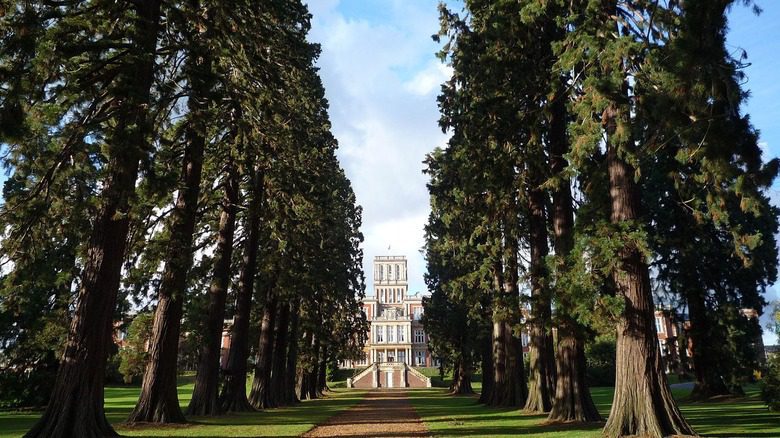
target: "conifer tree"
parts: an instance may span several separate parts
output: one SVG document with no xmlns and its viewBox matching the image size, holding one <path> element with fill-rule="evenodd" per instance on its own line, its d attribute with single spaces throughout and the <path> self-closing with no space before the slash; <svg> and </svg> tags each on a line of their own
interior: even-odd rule
<svg viewBox="0 0 780 438">
<path fill-rule="evenodd" d="M 39 90 L 55 83 L 63 84 L 55 91 L 65 103 L 61 108 L 60 116 L 64 122 L 62 134 L 65 141 L 57 162 L 38 187 L 42 191 L 53 177 L 59 163 L 70 159 L 76 148 L 89 136 L 102 145 L 100 155 L 105 167 L 97 212 L 87 246 L 75 312 L 71 322 L 68 339 L 46 412 L 26 436 L 116 436 L 105 417 L 103 406 L 104 371 L 113 325 L 113 317 L 131 214 L 131 205 L 140 162 L 149 151 L 149 145 L 154 137 L 149 113 L 156 65 L 156 52 L 161 13 L 161 2 L 151 1 L 136 4 L 81 3 L 58 6 L 40 5 L 38 18 L 51 19 L 38 39 L 31 42 L 36 51 L 36 65 L 51 70 L 44 74 L 28 76 Z M 19 98 L 3 101 L 4 111 L 19 111 Z M 30 9 L 13 7 L 7 10 L 22 14 Z"/>
<path fill-rule="evenodd" d="M 191 90 L 188 99 L 188 120 L 185 128 L 183 158 L 177 197 L 172 215 L 168 224 L 169 229 L 165 265 L 159 290 L 149 351 L 149 361 L 144 376 L 140 398 L 129 418 L 129 422 L 148 422 L 177 423 L 186 422 L 179 405 L 177 387 L 177 364 L 181 322 L 187 285 L 187 278 L 192 262 L 192 243 L 195 230 L 207 131 L 206 120 L 210 103 L 210 91 L 213 81 L 209 48 L 205 42 L 214 35 L 210 25 L 206 20 L 215 12 L 202 7 L 197 1 L 190 5 L 194 8 L 187 17 L 194 29 L 183 30 L 188 58 L 184 73 Z"/>
</svg>

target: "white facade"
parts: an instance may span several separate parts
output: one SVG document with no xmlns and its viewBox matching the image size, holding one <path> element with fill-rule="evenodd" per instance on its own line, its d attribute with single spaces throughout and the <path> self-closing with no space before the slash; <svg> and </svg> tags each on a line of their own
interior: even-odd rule
<svg viewBox="0 0 780 438">
<path fill-rule="evenodd" d="M 423 313 L 422 297 L 418 294 L 409 297 L 407 263 L 406 256 L 376 256 L 374 260 L 374 272 L 373 295 L 364 299 L 363 309 L 370 326 L 370 330 L 365 350 L 365 358 L 359 361 L 343 363 L 345 367 L 362 367 L 377 363 L 398 362 L 413 366 L 432 366 L 434 362 L 427 347 L 427 339 L 420 319 Z"/>
</svg>

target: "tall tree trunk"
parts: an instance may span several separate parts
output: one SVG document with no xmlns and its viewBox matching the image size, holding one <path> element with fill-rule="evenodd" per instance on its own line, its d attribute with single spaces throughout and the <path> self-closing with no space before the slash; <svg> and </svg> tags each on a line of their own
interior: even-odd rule
<svg viewBox="0 0 780 438">
<path fill-rule="evenodd" d="M 249 401 L 252 406 L 257 409 L 263 409 L 274 407 L 271 403 L 271 398 L 269 393 L 270 387 L 271 369 L 274 350 L 274 328 L 277 312 L 278 314 L 278 300 L 274 291 L 274 287 L 269 287 L 268 292 L 268 297 L 264 306 L 258 350 L 252 386 L 249 397 Z"/>
<path fill-rule="evenodd" d="M 284 378 L 283 400 L 286 406 L 299 402 L 296 396 L 295 388 L 296 378 L 296 371 L 298 352 L 298 335 L 300 319 L 299 309 L 301 304 L 296 300 L 293 304 L 291 310 L 289 344 L 286 361 L 286 371 Z"/>
<path fill-rule="evenodd" d="M 185 134 L 187 143 L 185 148 L 181 176 L 182 181 L 169 227 L 170 234 L 161 286 L 158 292 L 158 300 L 149 347 L 149 358 L 144 375 L 140 397 L 128 421 L 135 422 L 182 423 L 186 421 L 179 404 L 177 389 L 177 363 L 181 321 L 188 274 L 192 265 L 192 242 L 196 223 L 206 135 L 206 113 L 208 106 L 210 64 L 207 57 L 193 55 L 188 63 L 209 65 L 188 65 L 192 93 L 188 98 L 189 119 Z"/>
<path fill-rule="evenodd" d="M 104 375 L 108 350 L 112 340 L 113 319 L 129 228 L 130 212 L 130 200 L 134 194 L 140 159 L 145 152 L 152 128 L 149 121 L 150 93 L 154 77 L 155 57 L 161 10 L 159 0 L 134 3 L 137 19 L 131 43 L 136 58 L 116 80 L 122 84 L 115 88 L 127 94 L 115 97 L 122 102 L 116 125 L 108 137 L 109 153 L 106 176 L 101 194 L 101 203 L 90 238 L 75 313 L 71 322 L 68 340 L 46 410 L 41 418 L 25 436 L 30 437 L 101 437 L 117 435 L 105 417 L 104 404 Z"/>
<path fill-rule="evenodd" d="M 236 308 L 231 335 L 231 340 L 227 366 L 225 372 L 225 379 L 219 399 L 219 403 L 225 412 L 238 412 L 255 410 L 247 399 L 246 383 L 247 379 L 247 368 L 250 314 L 252 305 L 253 290 L 257 265 L 257 256 L 259 244 L 260 222 L 260 212 L 263 204 L 264 184 L 264 174 L 254 167 L 253 160 L 248 160 L 247 168 L 251 170 L 251 179 L 250 196 L 246 219 L 246 228 L 247 232 L 236 300 Z"/>
<path fill-rule="evenodd" d="M 545 214 L 545 194 L 540 188 L 542 180 L 539 170 L 529 169 L 530 186 L 528 190 L 529 209 L 530 249 L 531 256 L 530 267 L 531 291 L 531 313 L 528 324 L 530 333 L 528 395 L 524 408 L 525 412 L 546 412 L 550 410 L 552 396 L 554 392 L 554 372 L 550 355 L 552 349 L 551 322 L 551 309 L 550 296 L 547 284 L 547 273 L 545 257 L 548 253 L 547 232 Z"/>
<path fill-rule="evenodd" d="M 583 332 L 577 321 L 561 314 L 558 330 L 559 337 L 556 360 L 557 368 L 557 386 L 548 421 L 553 422 L 590 422 L 601 421 L 601 417 L 593 401 L 586 383 L 586 367 Z"/>
<path fill-rule="evenodd" d="M 317 380 L 317 384 L 316 388 L 318 397 L 322 397 L 324 391 L 328 390 L 327 383 L 327 372 L 328 354 L 328 350 L 327 345 L 322 345 L 322 353 L 318 365 Z"/>
<path fill-rule="evenodd" d="M 729 389 L 718 371 L 718 351 L 712 344 L 711 324 L 707 312 L 705 297 L 705 290 L 693 287 L 687 291 L 686 296 L 688 304 L 691 325 L 688 334 L 693 350 L 692 360 L 694 369 L 695 384 L 690 396 L 695 399 L 705 399 L 719 395 L 725 395 L 730 393 Z M 688 266 L 695 266 L 694 263 Z"/>
<path fill-rule="evenodd" d="M 480 352 L 481 356 L 482 386 L 479 399 L 479 403 L 487 404 L 491 401 L 493 396 L 494 380 L 495 376 L 494 375 L 492 351 L 491 342 L 482 342 L 482 347 Z"/>
<path fill-rule="evenodd" d="M 520 341 L 513 333 L 512 323 L 517 321 L 519 310 L 517 248 L 517 241 L 511 231 L 506 234 L 505 240 L 507 245 L 506 272 L 500 262 L 494 263 L 494 286 L 497 290 L 498 298 L 493 302 L 494 312 L 493 328 L 494 364 L 494 383 L 490 405 L 497 406 L 522 406 L 527 396 L 527 388 L 524 377 L 522 348 L 518 348 Z M 514 218 L 510 218 L 509 223 L 513 223 Z M 512 207 L 512 215 L 516 211 Z"/>
<path fill-rule="evenodd" d="M 581 422 L 600 421 L 601 417 L 593 401 L 585 380 L 584 327 L 571 316 L 574 304 L 567 292 L 559 290 L 557 303 L 558 325 L 558 342 L 556 358 L 557 382 L 548 421 L 555 422 Z M 552 221 L 554 236 L 554 246 L 559 270 L 563 273 L 568 272 L 571 265 L 569 258 L 574 245 L 574 222 L 570 181 L 562 175 L 568 165 L 564 156 L 570 149 L 566 131 L 566 118 L 565 89 L 562 85 L 556 92 L 554 100 L 551 104 L 549 145 L 551 170 L 554 176 L 560 179 L 552 194 Z"/>
<path fill-rule="evenodd" d="M 505 390 L 507 377 L 506 372 L 507 354 L 506 337 L 505 333 L 507 329 L 505 321 L 507 309 L 498 302 L 503 298 L 501 291 L 503 284 L 503 268 L 499 262 L 495 262 L 493 269 L 493 278 L 494 288 L 496 296 L 493 304 L 492 343 L 493 378 L 494 384 L 492 393 L 490 399 L 485 402 L 492 406 L 501 406 L 505 405 Z"/>
<path fill-rule="evenodd" d="M 672 396 L 663 368 L 654 323 L 654 308 L 647 265 L 639 248 L 629 243 L 619 252 L 620 266 L 612 275 L 619 294 L 624 298 L 625 308 L 617 324 L 616 381 L 612 408 L 603 432 L 608 437 L 631 435 L 662 437 L 675 434 L 695 434 L 682 416 Z M 607 161 L 611 207 L 611 223 L 616 224 L 627 224 L 638 227 L 640 218 L 640 195 L 633 168 L 618 153 L 618 147 L 630 150 L 633 140 L 629 139 L 619 144 L 616 133 L 618 124 L 630 124 L 628 109 L 613 103 L 605 110 L 603 118 L 607 134 Z M 630 130 L 623 126 L 624 137 Z"/>
<path fill-rule="evenodd" d="M 312 385 L 310 380 L 312 365 L 304 366 L 301 364 L 296 370 L 295 397 L 299 400 L 305 400 L 309 398 L 309 387 Z M 308 330 L 303 333 L 301 343 L 305 346 L 313 347 L 314 340 L 313 339 L 313 333 Z M 312 352 L 316 361 L 316 352 L 312 351 Z"/>
<path fill-rule="evenodd" d="M 450 390 L 450 394 L 473 394 L 474 392 L 472 386 L 472 376 L 471 371 L 465 360 L 463 357 L 457 360 L 455 375 L 458 377 L 454 377 Z"/>
<path fill-rule="evenodd" d="M 284 388 L 284 376 L 286 372 L 286 364 L 290 310 L 290 303 L 281 302 L 280 307 L 278 321 L 275 332 L 275 336 L 274 349 L 270 382 L 269 401 L 270 406 L 276 407 L 282 404 L 281 396 Z"/>
<path fill-rule="evenodd" d="M 308 370 L 309 377 L 308 378 L 308 387 L 306 388 L 307 394 L 307 398 L 311 399 L 315 399 L 319 397 L 318 381 L 319 377 L 319 368 L 321 353 L 320 337 L 315 333 L 313 333 L 312 348 L 314 355 L 310 370 Z"/>
<path fill-rule="evenodd" d="M 230 268 L 232 256 L 237 207 L 239 195 L 239 187 L 238 174 L 231 160 L 226 167 L 226 179 L 224 185 L 224 193 L 221 208 L 217 247 L 212 280 L 209 290 L 209 301 L 204 344 L 200 352 L 197 373 L 192 398 L 187 410 L 188 415 L 217 415 L 223 413 L 218 401 L 221 348 L 227 294 L 231 275 Z"/>
</svg>

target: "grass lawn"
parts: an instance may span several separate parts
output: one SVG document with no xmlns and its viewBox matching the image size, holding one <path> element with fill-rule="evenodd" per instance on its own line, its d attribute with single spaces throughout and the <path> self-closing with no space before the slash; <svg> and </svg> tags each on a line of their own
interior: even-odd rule
<svg viewBox="0 0 780 438">
<path fill-rule="evenodd" d="M 588 425 L 545 425 L 546 415 L 526 415 L 516 409 L 490 408 L 477 404 L 475 397 L 446 395 L 446 390 L 439 388 L 409 391 L 411 402 L 434 436 L 483 436 L 496 437 L 521 435 L 525 437 L 600 437 L 603 423 Z M 674 390 L 675 396 L 680 401 L 683 413 L 698 433 L 708 436 L 725 437 L 780 437 L 780 415 L 768 411 L 763 403 L 758 398 L 758 387 L 748 385 L 745 398 L 699 403 L 685 402 L 690 390 L 682 389 Z M 613 388 L 593 388 L 592 393 L 598 408 L 604 416 L 608 414 L 612 398 Z"/>
<path fill-rule="evenodd" d="M 187 417 L 192 422 L 186 425 L 168 426 L 140 426 L 130 427 L 124 424 L 140 393 L 140 387 L 107 387 L 105 391 L 105 406 L 107 417 L 121 435 L 128 436 L 177 436 L 244 437 L 271 436 L 296 437 L 339 412 L 356 404 L 364 397 L 366 391 L 338 389 L 330 393 L 328 397 L 318 400 L 306 401 L 291 407 L 275 409 L 261 412 L 234 414 L 217 417 Z M 32 426 L 41 413 L 0 412 L 0 438 L 21 436 Z M 188 405 L 193 388 L 192 377 L 183 377 L 178 388 L 180 402 L 183 409 Z"/>
</svg>

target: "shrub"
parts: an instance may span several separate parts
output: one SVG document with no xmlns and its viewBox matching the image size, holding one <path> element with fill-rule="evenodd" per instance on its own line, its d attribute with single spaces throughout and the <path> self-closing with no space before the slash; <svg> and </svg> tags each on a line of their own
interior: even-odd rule
<svg viewBox="0 0 780 438">
<path fill-rule="evenodd" d="M 761 381 L 761 397 L 771 411 L 780 411 L 780 355 L 773 355 L 769 360 Z"/>
<path fill-rule="evenodd" d="M 586 360 L 587 364 L 586 373 L 586 379 L 588 386 L 613 386 L 615 382 L 615 368 L 616 342 L 614 338 L 608 337 L 599 337 L 592 343 L 586 346 Z"/>
<path fill-rule="evenodd" d="M 126 345 L 120 349 L 118 355 L 120 359 L 119 372 L 122 374 L 124 382 L 128 384 L 132 382 L 143 375 L 148 357 L 147 349 L 151 334 L 153 322 L 153 314 L 149 312 L 147 313 L 138 313 L 129 326 L 126 339 Z"/>
</svg>

